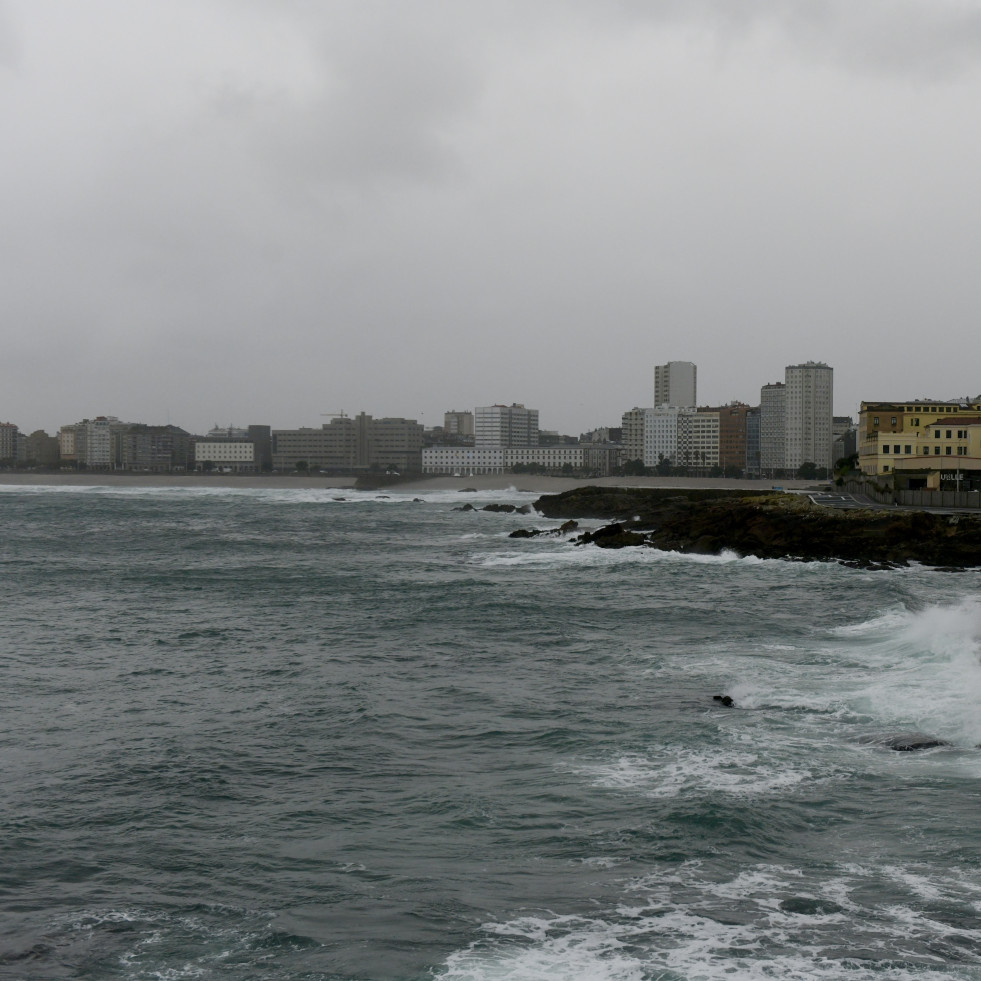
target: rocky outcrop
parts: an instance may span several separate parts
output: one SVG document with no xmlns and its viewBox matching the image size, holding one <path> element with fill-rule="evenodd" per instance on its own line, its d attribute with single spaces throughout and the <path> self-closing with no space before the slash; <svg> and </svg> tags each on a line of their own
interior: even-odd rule
<svg viewBox="0 0 981 981">
<path fill-rule="evenodd" d="M 840 510 L 818 507 L 801 495 L 741 493 L 737 492 L 589 487 L 538 499 L 535 509 L 550 517 L 617 519 L 610 524 L 579 536 L 576 543 L 608 548 L 643 546 L 688 553 L 715 554 L 728 550 L 764 558 L 835 561 L 866 567 L 888 567 L 916 562 L 933 566 L 960 568 L 981 566 L 981 517 L 970 515 L 948 515 L 919 511 Z"/>
<path fill-rule="evenodd" d="M 579 528 L 579 524 L 574 520 L 568 520 L 557 528 L 553 529 L 518 529 L 510 533 L 509 537 L 516 538 L 555 537 L 561 537 L 571 533 Z"/>
</svg>

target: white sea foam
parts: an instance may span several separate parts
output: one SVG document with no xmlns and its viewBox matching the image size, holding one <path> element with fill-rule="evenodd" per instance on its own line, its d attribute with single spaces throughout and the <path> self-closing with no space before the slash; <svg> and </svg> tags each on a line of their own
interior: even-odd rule
<svg viewBox="0 0 981 981">
<path fill-rule="evenodd" d="M 735 797 L 766 795 L 787 790 L 805 781 L 812 782 L 820 776 L 811 768 L 797 766 L 793 762 L 755 752 L 729 749 L 707 752 L 676 746 L 655 747 L 647 754 L 624 754 L 608 762 L 600 763 L 572 764 L 570 769 L 589 779 L 595 786 L 638 794 L 652 798 L 670 798 L 685 794 L 723 794 Z"/>
<path fill-rule="evenodd" d="M 371 490 L 359 490 L 347 487 L 332 488 L 319 485 L 308 487 L 291 487 L 177 486 L 52 484 L 48 485 L 0 484 L 0 493 L 44 495 L 52 494 L 69 495 L 77 494 L 132 498 L 136 497 L 166 499 L 247 498 L 260 503 L 281 504 L 314 503 L 332 505 L 379 503 L 401 504 L 418 502 L 450 505 L 502 503 L 528 504 L 539 498 L 540 493 L 513 488 L 480 490 L 463 494 L 458 490 L 426 490 L 400 491 L 396 488 L 382 488 Z"/>
<path fill-rule="evenodd" d="M 891 725 L 918 729 L 973 748 L 981 739 L 981 602 L 972 596 L 948 605 L 932 605 L 915 612 L 893 608 L 868 621 L 836 630 L 834 634 L 847 644 L 860 643 L 859 654 L 870 670 L 845 688 L 848 703 L 856 711 Z"/>
<path fill-rule="evenodd" d="M 525 546 L 519 551 L 504 553 L 478 553 L 473 556 L 473 561 L 484 567 L 552 567 L 556 568 L 575 567 L 614 567 L 634 565 L 724 566 L 737 565 L 749 567 L 777 561 L 740 556 L 732 552 L 725 552 L 719 555 L 700 555 L 643 548 L 606 549 L 590 545 L 580 546 L 556 547 L 555 539 L 549 539 L 550 548 L 532 551 Z"/>
<path fill-rule="evenodd" d="M 966 924 L 954 926 L 924 910 L 921 904 L 961 898 L 974 873 L 931 876 L 904 869 L 841 865 L 819 879 L 793 866 L 761 864 L 741 870 L 730 879 L 721 881 L 698 861 L 685 862 L 626 884 L 622 903 L 586 916 L 560 915 L 546 911 L 529 912 L 507 921 L 483 924 L 485 938 L 451 955 L 436 976 L 446 981 L 536 981 L 595 978 L 605 981 L 689 981 L 770 981 L 787 978 L 797 981 L 828 981 L 846 976 L 861 981 L 887 977 L 901 981 L 934 981 L 977 977 L 980 965 L 981 930 Z M 868 907 L 883 877 L 894 880 L 910 899 L 905 904 L 888 901 Z M 937 947 L 950 937 L 957 960 L 952 964 Z"/>
</svg>

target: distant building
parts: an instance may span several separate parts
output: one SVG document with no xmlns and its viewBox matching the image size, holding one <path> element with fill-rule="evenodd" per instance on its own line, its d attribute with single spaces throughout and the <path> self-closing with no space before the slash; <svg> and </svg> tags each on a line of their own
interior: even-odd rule
<svg viewBox="0 0 981 981">
<path fill-rule="evenodd" d="M 447 435 L 459 437 L 475 436 L 474 413 L 470 411 L 462 411 L 452 410 L 444 414 L 444 430 Z"/>
<path fill-rule="evenodd" d="M 718 465 L 728 473 L 737 472 L 741 474 L 747 469 L 747 415 L 751 408 L 744 403 L 734 402 L 723 406 L 698 408 L 700 413 L 709 412 L 716 412 L 719 418 Z"/>
<path fill-rule="evenodd" d="M 42 430 L 37 430 L 25 439 L 25 457 L 27 463 L 45 467 L 57 466 L 60 459 L 60 452 L 59 441 L 57 437 L 48 435 Z"/>
<path fill-rule="evenodd" d="M 62 427 L 60 435 L 62 461 L 73 461 L 77 466 L 95 469 L 110 469 L 113 464 L 113 434 L 129 429 L 131 424 L 122 422 L 115 416 L 99 416 L 93 419 L 85 419 L 71 426 Z"/>
<path fill-rule="evenodd" d="M 622 414 L 621 426 L 623 454 L 625 461 L 639 461 L 643 462 L 645 453 L 644 435 L 645 431 L 645 417 L 646 409 L 636 407 Z"/>
<path fill-rule="evenodd" d="M 802 464 L 809 462 L 830 471 L 832 464 L 833 369 L 825 363 L 809 361 L 803 364 L 788 366 L 785 370 L 785 469 L 795 473 Z"/>
<path fill-rule="evenodd" d="M 760 471 L 762 476 L 771 478 L 783 475 L 786 468 L 786 388 L 783 382 L 765 384 L 761 389 L 760 416 Z"/>
<path fill-rule="evenodd" d="M 573 472 L 598 476 L 607 476 L 622 463 L 622 447 L 610 445 L 583 444 L 528 447 L 483 447 L 439 446 L 427 447 L 422 450 L 422 467 L 424 473 L 465 477 L 510 472 L 515 468 L 534 466 L 551 473 Z"/>
<path fill-rule="evenodd" d="M 254 473 L 257 469 L 254 444 L 250 441 L 241 439 L 226 440 L 210 437 L 194 442 L 194 467 L 199 470 L 217 469 L 222 470 L 229 470 L 240 473 Z"/>
<path fill-rule="evenodd" d="M 654 406 L 669 405 L 685 408 L 692 408 L 696 406 L 696 384 L 697 368 L 693 362 L 672 361 L 655 367 Z"/>
<path fill-rule="evenodd" d="M 19 431 L 17 425 L 8 422 L 0 423 L 0 462 L 8 464 L 15 462 L 17 455 L 17 448 Z"/>
<path fill-rule="evenodd" d="M 910 488 L 942 486 L 942 474 L 955 474 L 949 480 L 968 479 L 981 483 L 981 395 L 975 399 L 962 401 L 912 400 L 905 402 L 861 402 L 858 431 L 859 466 L 864 474 L 885 475 L 901 471 Z"/>
<path fill-rule="evenodd" d="M 515 403 L 509 406 L 500 404 L 475 408 L 475 447 L 524 447 L 537 446 L 539 441 L 539 411 Z"/>
<path fill-rule="evenodd" d="M 337 417 L 317 429 L 271 430 L 271 450 L 272 464 L 276 470 L 293 470 L 301 460 L 311 468 L 351 473 L 373 469 L 390 469 L 402 472 L 420 472 L 424 427 L 418 421 L 401 418 L 375 418 L 362 412 L 354 417 Z"/>
<path fill-rule="evenodd" d="M 746 476 L 754 478 L 760 477 L 761 452 L 760 439 L 760 406 L 748 408 L 746 415 L 746 455 L 745 462 Z"/>
</svg>

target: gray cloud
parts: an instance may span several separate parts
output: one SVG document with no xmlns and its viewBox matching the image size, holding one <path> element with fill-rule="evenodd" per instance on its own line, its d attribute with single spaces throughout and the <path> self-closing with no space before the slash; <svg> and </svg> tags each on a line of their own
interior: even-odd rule
<svg viewBox="0 0 981 981">
<path fill-rule="evenodd" d="M 853 411 L 859 398 L 964 394 L 978 387 L 970 359 L 931 351 L 971 349 L 979 292 L 972 269 L 981 222 L 973 192 L 981 148 L 974 124 L 979 78 L 971 60 L 977 17 L 955 3 L 650 3 L 604 9 L 585 3 L 178 2 L 20 3 L 6 5 L 21 54 L 15 70 L 0 74 L 0 123 L 9 137 L 0 200 L 5 218 L 3 316 L 14 334 L 4 366 L 2 415 L 31 430 L 102 412 L 152 421 L 165 415 L 194 429 L 232 420 L 315 425 L 326 409 L 407 415 L 438 423 L 445 409 L 504 400 L 536 404 L 547 427 L 573 431 L 618 420 L 623 409 L 650 401 L 652 364 L 672 358 L 696 360 L 705 400 L 752 399 L 790 363 L 817 357 L 835 365 L 840 411 Z"/>
</svg>

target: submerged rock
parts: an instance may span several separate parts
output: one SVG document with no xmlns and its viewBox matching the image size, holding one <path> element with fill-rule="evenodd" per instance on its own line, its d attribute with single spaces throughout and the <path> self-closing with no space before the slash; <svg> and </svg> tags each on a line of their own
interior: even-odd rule
<svg viewBox="0 0 981 981">
<path fill-rule="evenodd" d="M 867 744 L 878 745 L 899 752 L 913 752 L 953 745 L 946 740 L 921 733 L 913 732 L 882 737 L 872 736 L 864 738 L 860 741 Z"/>
<path fill-rule="evenodd" d="M 714 695 L 713 700 L 720 703 L 724 706 L 729 707 L 733 707 L 735 703 L 732 697 L 728 695 Z"/>
</svg>

